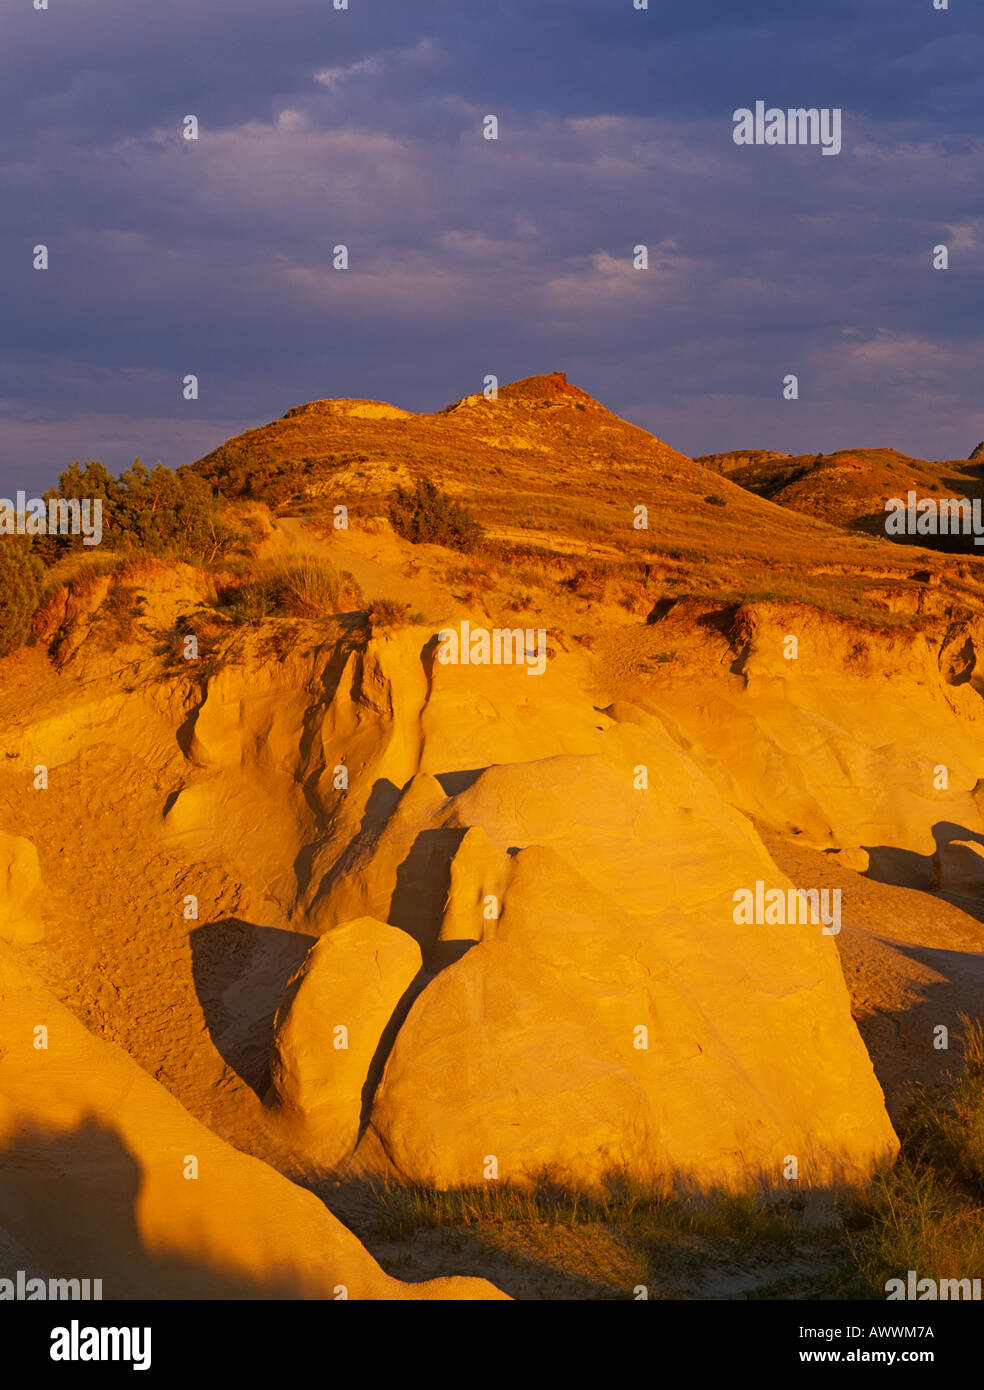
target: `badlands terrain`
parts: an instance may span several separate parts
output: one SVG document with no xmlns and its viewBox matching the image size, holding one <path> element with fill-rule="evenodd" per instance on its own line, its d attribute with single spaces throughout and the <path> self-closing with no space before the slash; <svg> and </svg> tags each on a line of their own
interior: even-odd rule
<svg viewBox="0 0 984 1390">
<path fill-rule="evenodd" d="M 619 418 L 555 372 L 420 416 L 374 401 L 311 401 L 194 463 L 241 539 L 205 557 L 147 555 L 110 530 L 97 557 L 74 549 L 50 565 L 30 641 L 0 664 L 0 1269 L 103 1278 L 104 1296 L 412 1299 L 792 1297 L 863 1291 L 850 1252 L 880 1218 L 872 1196 L 899 1166 L 913 1094 L 929 1105 L 958 1084 L 984 995 L 984 556 L 891 542 L 873 522 L 892 495 L 981 496 L 981 459 L 930 464 L 886 448 L 793 458 L 754 450 L 695 461 Z M 471 548 L 409 539 L 393 524 L 392 495 L 429 478 L 483 528 Z M 741 919 L 736 892 L 817 889 L 841 904 L 838 922 Z M 443 661 L 442 632 L 522 630 L 523 662 Z M 294 575 L 294 604 L 261 603 L 258 576 Z"/>
</svg>

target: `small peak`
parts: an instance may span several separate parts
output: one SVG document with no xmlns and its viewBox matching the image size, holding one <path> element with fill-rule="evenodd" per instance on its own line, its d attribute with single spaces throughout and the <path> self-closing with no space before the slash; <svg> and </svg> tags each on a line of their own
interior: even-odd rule
<svg viewBox="0 0 984 1390">
<path fill-rule="evenodd" d="M 488 403 L 495 407 L 496 402 L 523 403 L 533 406 L 565 405 L 604 410 L 602 406 L 586 392 L 568 383 L 566 373 L 561 371 L 524 378 L 499 388 L 496 396 L 489 399 L 482 393 L 473 394 L 451 404 L 439 413 L 448 414 Z"/>
<path fill-rule="evenodd" d="M 562 372 L 555 372 L 547 374 L 531 376 L 502 387 L 499 392 L 499 399 L 545 402 L 597 404 L 591 396 L 579 388 L 568 383 L 566 373 Z"/>
<path fill-rule="evenodd" d="M 969 461 L 984 461 L 984 440 L 976 446 L 976 447 L 969 456 Z"/>
</svg>

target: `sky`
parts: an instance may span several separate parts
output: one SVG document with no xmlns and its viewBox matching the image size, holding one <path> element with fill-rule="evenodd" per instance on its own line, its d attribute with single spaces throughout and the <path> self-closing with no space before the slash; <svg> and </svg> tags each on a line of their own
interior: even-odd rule
<svg viewBox="0 0 984 1390">
<path fill-rule="evenodd" d="M 340 11 L 333 0 L 46 0 L 2 0 L 0 18 L 0 490 L 46 488 L 71 459 L 97 458 L 117 473 L 137 458 L 176 467 L 308 400 L 343 396 L 385 400 L 411 411 L 434 411 L 497 380 L 559 370 L 610 408 L 691 456 L 744 447 L 802 453 L 881 445 L 926 458 L 966 457 L 984 436 L 984 343 L 983 10 L 971 0 L 852 0 L 653 0 L 641 11 L 629 0 L 352 0 Z M 761 100 L 768 106 L 841 110 L 843 149 L 735 144 L 733 112 Z M 798 400 L 783 399 L 783 379 L 798 377 Z M 648 247 L 649 269 L 633 268 L 635 246 Z M 949 268 L 933 269 L 935 246 L 948 247 Z M 183 138 L 185 116 L 198 118 L 198 140 Z M 349 269 L 333 268 L 337 245 L 348 247 Z M 186 376 L 198 376 L 198 400 L 184 399 Z M 483 138 L 486 116 L 497 116 L 498 140 Z M 48 247 L 48 269 L 34 269 L 38 245 Z"/>
</svg>

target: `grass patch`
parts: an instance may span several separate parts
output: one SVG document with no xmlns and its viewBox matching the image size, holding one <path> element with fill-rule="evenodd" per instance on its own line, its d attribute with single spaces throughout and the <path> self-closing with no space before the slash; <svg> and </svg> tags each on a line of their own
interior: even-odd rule
<svg viewBox="0 0 984 1390">
<path fill-rule="evenodd" d="M 413 489 L 398 487 L 391 494 L 388 511 L 389 519 L 396 533 L 413 543 L 431 543 L 441 545 L 467 553 L 475 550 L 483 538 L 483 530 L 476 518 L 467 506 L 451 498 L 427 478 L 420 477 Z"/>
<path fill-rule="evenodd" d="M 383 630 L 401 627 L 410 621 L 408 604 L 394 599 L 382 597 L 371 601 L 367 611 L 367 616 L 371 627 L 375 630 Z"/>
<path fill-rule="evenodd" d="M 866 1191 L 841 1198 L 829 1224 L 806 1225 L 802 1200 L 775 1201 L 753 1190 L 694 1205 L 620 1178 L 609 1183 L 606 1195 L 585 1195 L 543 1173 L 528 1189 L 497 1182 L 440 1192 L 419 1186 L 390 1185 L 378 1190 L 370 1235 L 406 1241 L 422 1230 L 496 1229 L 597 1228 L 607 1239 L 614 1234 L 648 1272 L 646 1278 L 659 1297 L 700 1297 L 693 1289 L 725 1289 L 715 1297 L 798 1300 L 839 1298 L 884 1301 L 888 1279 L 906 1279 L 908 1270 L 937 1281 L 984 1279 L 984 1027 L 961 1015 L 964 1068 L 936 1090 L 916 1089 L 899 1125 L 901 1153 L 893 1168 L 878 1175 Z"/>
<path fill-rule="evenodd" d="M 961 1015 L 964 1068 L 963 1076 L 949 1075 L 947 1087 L 935 1092 L 917 1086 L 899 1125 L 901 1152 L 894 1169 L 878 1178 L 869 1196 L 852 1211 L 848 1239 L 856 1265 L 861 1296 L 884 1298 L 886 1281 L 916 1270 L 917 1278 L 948 1279 L 984 1278 L 984 1032 L 980 1023 Z"/>
<path fill-rule="evenodd" d="M 614 1178 L 608 1195 L 588 1195 L 545 1176 L 528 1189 L 500 1181 L 441 1191 L 418 1185 L 391 1184 L 375 1190 L 377 1205 L 372 1234 L 390 1239 L 406 1239 L 421 1230 L 494 1225 L 515 1222 L 572 1228 L 604 1224 L 642 1250 L 654 1269 L 663 1267 L 668 1256 L 689 1252 L 699 1262 L 707 1257 L 706 1245 L 719 1246 L 726 1255 L 759 1256 L 793 1251 L 805 1243 L 827 1251 L 843 1243 L 839 1227 L 805 1228 L 799 1208 L 792 1203 L 769 1201 L 756 1192 L 723 1195 L 701 1206 L 670 1198 L 626 1179 Z"/>
<path fill-rule="evenodd" d="M 349 607 L 363 607 L 362 592 L 350 574 L 338 572 L 328 559 L 305 556 L 269 560 L 221 591 L 219 603 L 234 624 L 255 624 L 274 617 L 316 618 L 337 613 Z"/>
</svg>

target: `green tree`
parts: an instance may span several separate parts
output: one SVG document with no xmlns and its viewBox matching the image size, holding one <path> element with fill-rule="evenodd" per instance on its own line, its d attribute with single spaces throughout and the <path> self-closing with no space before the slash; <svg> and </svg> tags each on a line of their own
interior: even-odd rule
<svg viewBox="0 0 984 1390">
<path fill-rule="evenodd" d="M 139 459 L 115 481 L 101 463 L 89 461 L 84 466 L 76 461 L 60 476 L 58 488 L 48 493 L 48 497 L 101 499 L 103 506 L 103 535 L 108 546 L 115 550 L 131 550 L 200 563 L 208 561 L 234 541 L 234 533 L 222 522 L 219 500 L 210 482 L 186 468 L 176 473 L 159 463 L 149 470 Z M 36 551 L 49 564 L 66 550 L 81 547 L 81 538 L 73 536 L 38 537 Z"/>
<path fill-rule="evenodd" d="M 99 461 L 87 461 L 83 464 L 77 460 L 71 462 L 59 478 L 58 486 L 47 491 L 44 495 L 46 502 L 59 498 L 68 499 L 99 499 L 102 503 L 102 515 L 103 535 L 111 533 L 120 488 L 107 469 Z M 81 539 L 77 536 L 56 534 L 36 537 L 34 541 L 34 553 L 49 565 L 70 550 L 81 547 Z"/>
<path fill-rule="evenodd" d="M 43 565 L 20 540 L 4 538 L 0 540 L 0 656 L 5 656 L 23 645 L 29 635 L 32 621 L 40 600 L 43 584 Z"/>
</svg>

